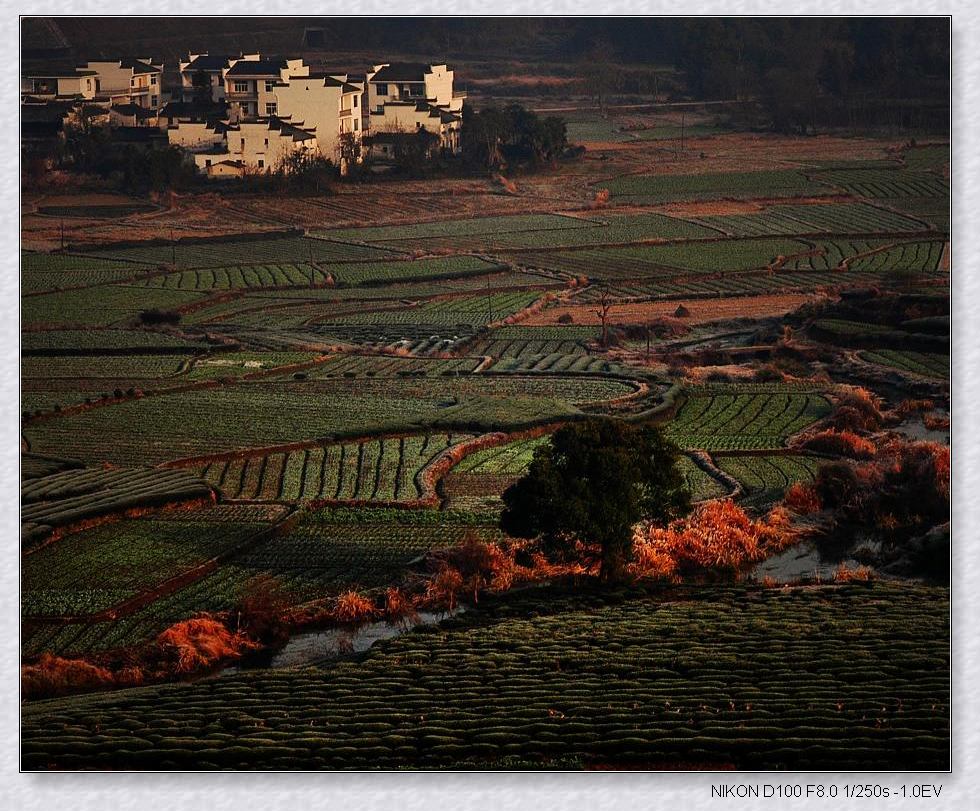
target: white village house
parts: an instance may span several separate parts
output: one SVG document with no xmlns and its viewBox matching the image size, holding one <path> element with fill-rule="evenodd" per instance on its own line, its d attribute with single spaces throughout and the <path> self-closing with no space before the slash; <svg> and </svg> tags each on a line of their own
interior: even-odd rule
<svg viewBox="0 0 980 811">
<path fill-rule="evenodd" d="M 74 104 L 95 104 L 106 109 L 110 126 L 124 128 L 149 127 L 164 131 L 167 143 L 189 152 L 199 170 L 213 177 L 278 170 L 287 156 L 297 152 L 325 157 L 346 173 L 350 159 L 392 158 L 396 139 L 423 129 L 436 136 L 435 149 L 458 154 L 464 92 L 454 90 L 454 72 L 445 63 L 380 63 L 362 76 L 313 69 L 301 59 L 255 54 L 227 54 L 193 53 L 178 62 L 180 84 L 169 97 L 162 87 L 163 65 L 147 58 L 92 61 L 70 69 L 24 73 L 21 82 L 22 102 L 36 105 L 69 101 Z"/>
</svg>

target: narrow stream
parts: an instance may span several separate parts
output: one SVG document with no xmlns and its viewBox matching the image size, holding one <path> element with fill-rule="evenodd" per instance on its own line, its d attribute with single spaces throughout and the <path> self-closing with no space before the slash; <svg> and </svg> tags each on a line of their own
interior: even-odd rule
<svg viewBox="0 0 980 811">
<path fill-rule="evenodd" d="M 415 621 L 407 621 L 394 625 L 384 621 L 372 622 L 353 628 L 330 628 L 294 634 L 284 647 L 274 651 L 262 652 L 250 656 L 245 660 L 222 670 L 219 675 L 229 675 L 249 670 L 270 668 L 275 669 L 320 664 L 334 660 L 344 655 L 367 651 L 377 642 L 396 637 L 423 625 L 434 625 L 449 617 L 458 615 L 467 609 L 458 607 L 451 612 L 420 612 Z"/>
</svg>

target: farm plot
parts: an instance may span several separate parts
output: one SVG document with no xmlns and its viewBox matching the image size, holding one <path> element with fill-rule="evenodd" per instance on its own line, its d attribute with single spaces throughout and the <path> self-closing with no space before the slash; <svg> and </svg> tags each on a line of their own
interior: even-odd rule
<svg viewBox="0 0 980 811">
<path fill-rule="evenodd" d="M 21 317 L 23 325 L 38 325 L 42 324 L 65 325 L 108 326 L 135 319 L 141 310 L 152 309 L 171 310 L 200 299 L 203 294 L 190 291 L 152 289 L 121 285 L 109 285 L 101 287 L 57 292 L 21 298 Z"/>
<path fill-rule="evenodd" d="M 614 304 L 608 312 L 608 324 L 647 324 L 665 318 L 674 318 L 681 307 L 688 312 L 677 319 L 686 324 L 699 324 L 739 318 L 767 318 L 790 312 L 814 297 L 804 294 L 780 294 L 776 295 L 747 296 L 726 298 L 711 298 Z M 530 325 L 560 324 L 559 319 L 571 319 L 575 324 L 590 325 L 599 325 L 601 321 L 594 306 L 573 304 L 547 308 L 529 317 L 523 323 Z"/>
<path fill-rule="evenodd" d="M 739 386 L 717 386 L 691 387 L 686 390 L 686 399 L 675 419 L 667 427 L 667 434 L 682 447 L 712 450 L 750 450 L 782 447 L 790 436 L 829 414 L 831 408 L 827 399 L 815 391 L 808 391 L 788 386 L 746 385 Z"/>
<path fill-rule="evenodd" d="M 58 527 L 68 526 L 90 518 L 138 507 L 149 507 L 211 496 L 211 491 L 206 483 L 188 471 L 169 471 L 150 469 L 83 469 L 65 470 L 23 480 L 21 488 L 21 509 L 22 537 L 25 542 L 40 541 Z"/>
<path fill-rule="evenodd" d="M 601 182 L 601 186 L 608 189 L 614 198 L 637 203 L 653 203 L 686 199 L 774 197 L 787 197 L 825 194 L 829 192 L 826 187 L 809 179 L 802 173 L 794 170 L 684 175 L 628 175 Z"/>
<path fill-rule="evenodd" d="M 729 489 L 717 479 L 702 469 L 689 457 L 685 455 L 678 460 L 678 467 L 683 475 L 693 503 L 724 497 L 729 494 Z"/>
<path fill-rule="evenodd" d="M 867 362 L 935 379 L 948 380 L 950 375 L 950 357 L 946 354 L 930 353 L 883 349 L 874 351 L 865 351 L 860 353 L 860 357 Z"/>
<path fill-rule="evenodd" d="M 454 325 L 417 323 L 395 324 L 376 323 L 368 324 L 291 324 L 287 322 L 276 326 L 256 327 L 234 324 L 208 324 L 209 332 L 219 332 L 254 349 L 276 351 L 318 350 L 326 353 L 337 352 L 337 344 L 359 345 L 365 350 L 401 352 L 413 356 L 422 356 L 454 350 L 458 344 L 475 334 L 475 326 L 463 324 Z"/>
<path fill-rule="evenodd" d="M 567 119 L 566 128 L 567 141 L 572 144 L 595 142 L 604 143 L 623 142 L 634 140 L 633 135 L 621 130 L 620 125 L 613 121 L 597 116 Z"/>
<path fill-rule="evenodd" d="M 152 270 L 152 266 L 135 263 L 111 263 L 101 259 L 63 254 L 52 254 L 21 252 L 21 294 L 53 289 L 110 283 L 132 278 L 144 272 Z"/>
<path fill-rule="evenodd" d="M 192 353 L 208 348 L 206 344 L 165 333 L 141 330 L 105 329 L 88 329 L 84 330 L 59 330 L 27 331 L 21 333 L 21 355 L 61 354 L 78 353 L 120 354 L 163 351 L 169 353 L 185 352 Z"/>
<path fill-rule="evenodd" d="M 527 359 L 551 354 L 584 356 L 589 354 L 584 341 L 580 339 L 541 338 L 502 338 L 492 337 L 476 340 L 467 350 L 471 355 L 488 356 L 498 359 Z M 499 329 L 491 334 L 495 336 L 501 334 Z M 594 337 L 594 333 L 588 337 Z"/>
<path fill-rule="evenodd" d="M 507 270 L 507 266 L 472 256 L 453 256 L 411 261 L 378 263 L 366 262 L 329 265 L 326 268 L 339 285 L 373 285 L 393 283 L 416 282 L 471 276 L 482 276 Z"/>
<path fill-rule="evenodd" d="M 133 355 L 58 355 L 28 356 L 21 359 L 21 376 L 33 380 L 48 378 L 65 378 L 151 379 L 175 376 L 190 359 L 188 355 L 177 354 L 173 355 L 157 354 Z"/>
<path fill-rule="evenodd" d="M 229 241 L 223 240 L 188 242 L 178 240 L 175 244 L 157 243 L 119 248 L 93 248 L 84 250 L 86 254 L 112 260 L 127 260 L 158 265 L 166 263 L 173 264 L 178 268 L 219 267 L 247 264 L 322 262 L 346 262 L 362 260 L 375 261 L 391 258 L 395 255 L 389 250 L 342 243 L 306 237 L 277 235 L 273 238 Z"/>
<path fill-rule="evenodd" d="M 950 160 L 950 144 L 932 144 L 908 148 L 903 154 L 903 160 L 908 168 L 919 170 L 935 170 L 940 171 L 949 166 Z"/>
<path fill-rule="evenodd" d="M 782 498 L 786 488 L 795 482 L 812 480 L 822 459 L 799 454 L 766 456 L 751 455 L 719 455 L 714 459 L 717 466 L 740 482 L 744 489 L 743 503 L 753 507 L 765 507 Z"/>
<path fill-rule="evenodd" d="M 467 456 L 453 468 L 452 473 L 489 474 L 511 476 L 518 476 L 524 473 L 530 464 L 535 450 L 551 441 L 548 436 L 527 439 L 521 439 L 502 445 L 483 449 Z"/>
<path fill-rule="evenodd" d="M 401 502 L 417 500 L 426 495 L 420 475 L 440 454 L 470 437 L 462 434 L 427 434 L 419 436 L 397 437 L 334 445 L 213 462 L 200 469 L 200 475 L 228 498 L 296 501 L 318 499 L 366 502 Z"/>
<path fill-rule="evenodd" d="M 380 226 L 350 229 L 338 229 L 320 232 L 319 236 L 333 240 L 375 244 L 404 244 L 410 242 L 421 248 L 426 245 L 425 240 L 439 240 L 450 238 L 568 229 L 589 227 L 597 223 L 584 218 L 570 217 L 557 214 L 531 214 L 523 215 L 493 216 L 439 221 L 406 225 Z"/>
<path fill-rule="evenodd" d="M 324 284 L 328 277 L 326 272 L 308 263 L 298 264 L 281 264 L 259 264 L 229 267 L 203 268 L 150 277 L 142 283 L 147 287 L 180 290 L 220 290 L 250 288 L 269 288 L 295 286 L 311 286 Z"/>
<path fill-rule="evenodd" d="M 501 230 L 480 230 L 468 235 L 429 236 L 421 246 L 417 238 L 389 239 L 384 244 L 407 251 L 433 248 L 450 249 L 458 251 L 521 251 L 528 248 L 552 248 L 625 243 L 658 239 L 693 239 L 720 236 L 717 229 L 660 214 L 618 214 L 614 212 L 603 212 L 601 219 L 594 217 L 590 220 L 553 215 L 557 220 L 572 224 L 555 227 L 519 231 Z M 495 218 L 483 218 L 471 222 L 484 222 Z M 472 226 L 481 229 L 486 226 Z"/>
<path fill-rule="evenodd" d="M 156 464 L 183 457 L 210 456 L 225 452 L 327 438 L 391 432 L 419 432 L 430 426 L 450 430 L 496 430 L 581 415 L 580 406 L 628 395 L 635 388 L 623 382 L 590 378 L 545 378 L 511 375 L 377 379 L 363 378 L 229 384 L 216 389 L 164 394 L 64 416 L 28 426 L 25 430 L 32 452 L 120 464 Z"/>
<path fill-rule="evenodd" d="M 691 221 L 717 229 L 730 235 L 744 237 L 753 236 L 831 233 L 836 234 L 915 233 L 927 230 L 927 223 L 908 216 L 866 203 L 836 203 L 832 205 L 825 204 L 772 206 L 758 213 L 734 215 L 716 215 L 699 217 Z"/>
<path fill-rule="evenodd" d="M 191 513 L 186 520 L 156 520 L 149 518 L 121 521 L 70 535 L 25 557 L 22 564 L 22 614 L 26 616 L 49 615 L 83 615 L 96 613 L 234 548 L 268 525 L 256 522 L 194 520 Z"/>
<path fill-rule="evenodd" d="M 900 273 L 935 273 L 939 271 L 945 243 L 941 241 L 929 241 L 925 242 L 905 242 L 875 253 L 853 259 L 848 262 L 848 269 Z"/>
<path fill-rule="evenodd" d="M 857 196 L 868 198 L 949 198 L 949 183 L 937 174 L 927 171 L 919 171 L 900 169 L 854 169 L 852 170 L 835 170 L 823 172 L 814 175 L 814 179 L 824 182 L 831 186 L 837 187 Z"/>
<path fill-rule="evenodd" d="M 597 357 L 580 354 L 549 353 L 537 355 L 526 355 L 519 357 L 500 358 L 484 371 L 491 373 L 508 373 L 531 374 L 539 373 L 556 374 L 590 374 L 603 375 L 610 374 L 631 377 L 636 374 L 623 365 Z"/>
<path fill-rule="evenodd" d="M 465 375 L 473 372 L 482 359 L 474 357 L 467 357 L 455 359 L 445 359 L 402 357 L 393 355 L 377 355 L 343 354 L 334 356 L 306 373 L 309 379 L 323 379 L 337 376 L 351 378 L 362 377 L 412 377 Z"/>
<path fill-rule="evenodd" d="M 950 229 L 949 225 L 950 215 L 950 202 L 948 198 L 897 198 L 877 201 L 893 209 L 896 209 L 929 224 L 936 230 L 942 233 L 948 233 Z"/>
<path fill-rule="evenodd" d="M 398 309 L 380 310 L 335 316 L 325 313 L 320 323 L 362 325 L 389 324 L 393 325 L 416 324 L 454 326 L 458 325 L 481 326 L 497 320 L 501 320 L 530 305 L 540 297 L 539 292 L 500 293 L 480 296 L 462 296 L 424 302 L 417 306 L 408 306 Z"/>
<path fill-rule="evenodd" d="M 591 279 L 634 279 L 648 277 L 671 277 L 688 273 L 714 273 L 764 269 L 772 264 L 776 258 L 811 250 L 809 244 L 796 240 L 727 240 L 719 242 L 697 242 L 674 245 L 650 245 L 556 252 L 531 252 L 514 256 L 514 261 L 533 267 L 545 268 L 575 275 L 584 275 Z"/>
<path fill-rule="evenodd" d="M 274 539 L 237 559 L 236 565 L 246 570 L 271 574 L 297 600 L 321 597 L 349 588 L 369 589 L 398 582 L 410 562 L 431 549 L 455 546 L 469 536 L 488 541 L 501 540 L 502 534 L 495 525 L 476 523 L 473 516 L 449 512 L 361 509 L 352 516 L 348 513 L 325 510 L 311 514 L 286 536 Z"/>
<path fill-rule="evenodd" d="M 362 657 L 313 667 L 249 672 L 186 684 L 156 685 L 110 694 L 42 701 L 22 707 L 22 767 L 26 770 L 105 768 L 126 769 L 334 769 L 538 767 L 585 768 L 673 768 L 679 763 L 750 770 L 833 770 L 861 766 L 881 770 L 946 770 L 950 763 L 949 591 L 938 587 L 877 585 L 808 590 L 763 590 L 735 587 L 682 592 L 678 601 L 639 596 L 625 601 L 612 595 L 510 595 L 432 629 L 377 644 Z"/>
<path fill-rule="evenodd" d="M 181 377 L 188 380 L 199 380 L 239 376 L 274 369 L 278 367 L 309 362 L 320 356 L 314 352 L 224 352 L 211 356 L 195 360 L 192 367 Z"/>
</svg>

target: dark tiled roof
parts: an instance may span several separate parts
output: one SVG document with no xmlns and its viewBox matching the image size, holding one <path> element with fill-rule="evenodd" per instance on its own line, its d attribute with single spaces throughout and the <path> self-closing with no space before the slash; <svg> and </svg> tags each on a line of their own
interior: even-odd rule
<svg viewBox="0 0 980 811">
<path fill-rule="evenodd" d="M 195 57 L 187 66 L 184 70 L 191 71 L 197 71 L 199 70 L 217 72 L 228 66 L 229 60 L 236 57 L 231 57 L 224 55 L 201 54 Z"/>
<path fill-rule="evenodd" d="M 122 104 L 112 105 L 111 110 L 120 115 L 127 116 L 134 116 L 139 119 L 146 119 L 154 117 L 157 115 L 156 111 L 141 107 L 138 105 L 132 103 L 128 104 Z"/>
<path fill-rule="evenodd" d="M 268 122 L 268 128 L 273 131 L 278 130 L 284 135 L 288 135 L 292 137 L 294 141 L 305 141 L 316 137 L 312 134 L 277 117 L 271 117 Z"/>
<path fill-rule="evenodd" d="M 118 127 L 112 131 L 112 137 L 114 141 L 128 143 L 150 143 L 161 140 L 166 140 L 166 133 L 155 127 Z"/>
<path fill-rule="evenodd" d="M 71 103 L 61 102 L 48 102 L 37 104 L 25 104 L 20 107 L 21 123 L 46 123 L 61 122 L 65 116 L 75 105 Z"/>
<path fill-rule="evenodd" d="M 372 77 L 371 82 L 423 82 L 425 74 L 431 72 L 431 67 L 429 63 L 393 63 L 382 68 Z"/>
<path fill-rule="evenodd" d="M 286 60 L 278 58 L 247 61 L 243 60 L 239 61 L 229 69 L 226 75 L 231 76 L 279 76 L 281 70 L 287 67 Z"/>
<path fill-rule="evenodd" d="M 128 68 L 132 69 L 134 74 L 160 73 L 161 69 L 144 62 L 136 60 L 121 60 L 119 65 L 123 68 Z"/>
</svg>

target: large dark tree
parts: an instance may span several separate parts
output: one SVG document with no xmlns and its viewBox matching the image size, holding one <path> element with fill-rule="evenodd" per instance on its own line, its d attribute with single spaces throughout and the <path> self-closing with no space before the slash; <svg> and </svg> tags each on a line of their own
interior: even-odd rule
<svg viewBox="0 0 980 811">
<path fill-rule="evenodd" d="M 510 535 L 523 538 L 540 538 L 547 552 L 565 557 L 573 554 L 577 542 L 600 549 L 600 578 L 607 581 L 621 580 L 632 553 L 634 525 L 643 519 L 663 525 L 689 511 L 690 500 L 683 476 L 676 465 L 680 451 L 656 426 L 631 424 L 620 420 L 597 418 L 559 428 L 549 443 L 537 448 L 527 474 L 504 492 L 501 528 Z"/>
</svg>

